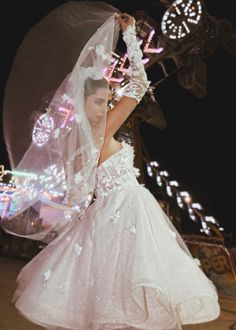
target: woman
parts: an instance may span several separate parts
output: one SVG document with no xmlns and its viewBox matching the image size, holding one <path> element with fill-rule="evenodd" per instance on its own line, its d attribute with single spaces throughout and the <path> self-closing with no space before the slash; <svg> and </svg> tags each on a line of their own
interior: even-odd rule
<svg viewBox="0 0 236 330">
<path fill-rule="evenodd" d="M 72 84 L 74 76 L 83 87 L 79 100 L 83 94 L 83 111 L 75 113 L 67 129 L 63 152 L 67 189 L 67 194 L 64 200 L 68 208 L 68 216 L 70 220 L 50 243 L 22 269 L 17 279 L 18 287 L 13 298 L 16 306 L 20 313 L 31 321 L 48 329 L 76 329 L 83 330 L 134 329 L 173 330 L 181 329 L 181 325 L 211 321 L 219 316 L 219 307 L 216 289 L 212 283 L 203 273 L 180 236 L 151 193 L 136 180 L 137 172 L 133 165 L 134 155 L 134 148 L 125 141 L 119 142 L 114 139 L 114 135 L 142 98 L 149 84 L 142 62 L 142 55 L 135 33 L 135 19 L 127 14 L 117 14 L 111 17 L 119 23 L 127 49 L 131 70 L 129 84 L 120 100 L 111 110 L 107 111 L 109 92 L 107 84 L 97 71 L 89 66 L 78 75 L 69 77 L 67 89 L 73 97 L 73 102 L 69 102 L 74 109 L 79 108 L 74 92 L 78 93 L 78 84 Z M 54 205 L 58 202 L 54 197 L 50 205 Z M 90 192 L 96 194 L 93 202 Z M 81 216 L 73 214 L 76 210 Z M 107 119 L 104 127 L 104 115 Z"/>
</svg>

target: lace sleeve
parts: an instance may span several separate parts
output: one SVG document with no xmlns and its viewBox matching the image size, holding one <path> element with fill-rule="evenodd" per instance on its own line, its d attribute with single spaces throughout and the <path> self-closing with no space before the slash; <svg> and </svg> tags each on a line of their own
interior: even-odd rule
<svg viewBox="0 0 236 330">
<path fill-rule="evenodd" d="M 130 77 L 129 83 L 124 91 L 123 95 L 136 99 L 138 103 L 140 102 L 151 82 L 147 80 L 147 76 L 142 61 L 142 52 L 138 43 L 135 30 L 135 25 L 129 25 L 127 29 L 123 33 L 123 40 L 126 42 L 128 58 L 130 63 L 129 73 Z"/>
</svg>

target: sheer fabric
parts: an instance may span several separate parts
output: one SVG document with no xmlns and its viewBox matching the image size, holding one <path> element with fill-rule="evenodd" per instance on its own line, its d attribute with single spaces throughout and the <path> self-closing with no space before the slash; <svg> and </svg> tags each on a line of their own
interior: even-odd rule
<svg viewBox="0 0 236 330">
<path fill-rule="evenodd" d="M 105 75 L 111 63 L 111 55 L 116 46 L 119 34 L 119 27 L 115 17 L 117 9 L 102 2 L 70 2 L 58 8 L 43 19 L 27 35 L 18 51 L 6 89 L 4 108 L 5 137 L 12 166 L 14 173 L 12 181 L 16 188 L 11 191 L 11 203 L 7 218 L 2 219 L 1 226 L 7 231 L 14 234 L 40 240 L 49 240 L 60 233 L 69 222 L 74 220 L 82 215 L 91 203 L 93 197 L 97 164 L 104 139 L 109 88 Z M 37 112 L 32 131 L 32 142 L 21 158 L 22 152 L 26 146 L 25 140 L 26 134 L 24 120 L 35 111 Z M 50 99 L 49 93 L 63 75 L 64 79 Z M 91 96 L 100 99 L 101 105 L 91 101 Z M 47 102 L 42 108 L 42 99 Z M 15 123 L 20 126 L 15 132 Z M 22 110 L 22 117 L 16 118 Z M 77 61 L 71 66 L 77 55 Z M 13 138 L 17 139 L 18 143 L 14 143 Z M 14 164 L 20 159 L 16 167 Z"/>
</svg>

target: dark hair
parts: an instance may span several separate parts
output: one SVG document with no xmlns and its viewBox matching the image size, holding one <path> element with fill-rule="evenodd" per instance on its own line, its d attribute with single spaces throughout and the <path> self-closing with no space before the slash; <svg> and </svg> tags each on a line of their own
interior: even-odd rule
<svg viewBox="0 0 236 330">
<path fill-rule="evenodd" d="M 90 79 L 92 78 L 87 78 L 85 82 L 85 89 L 84 93 L 85 97 L 87 97 L 94 94 L 95 93 L 97 89 L 102 88 L 109 88 L 109 84 L 107 80 L 104 78 L 98 80 Z"/>
</svg>

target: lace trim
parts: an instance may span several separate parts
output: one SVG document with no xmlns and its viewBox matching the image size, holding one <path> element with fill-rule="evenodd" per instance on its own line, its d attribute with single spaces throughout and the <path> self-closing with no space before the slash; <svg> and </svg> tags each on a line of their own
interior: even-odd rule
<svg viewBox="0 0 236 330">
<path fill-rule="evenodd" d="M 138 103 L 140 102 L 151 82 L 147 80 L 147 77 L 142 60 L 142 55 L 143 55 L 136 37 L 135 25 L 129 25 L 127 29 L 123 33 L 123 40 L 126 42 L 128 58 L 130 63 L 130 66 L 128 74 L 130 75 L 130 80 L 123 94 L 124 95 L 136 99 Z"/>
<path fill-rule="evenodd" d="M 98 168 L 97 177 L 97 183 L 95 191 L 96 198 L 100 197 L 104 198 L 114 190 L 120 190 L 124 185 L 128 185 L 139 184 L 136 179 L 140 174 L 138 168 L 133 167 L 134 151 L 134 147 L 124 141 L 122 141 L 122 148 L 107 159 L 103 162 L 102 162 Z M 120 159 L 115 166 L 114 160 L 119 155 Z"/>
</svg>

